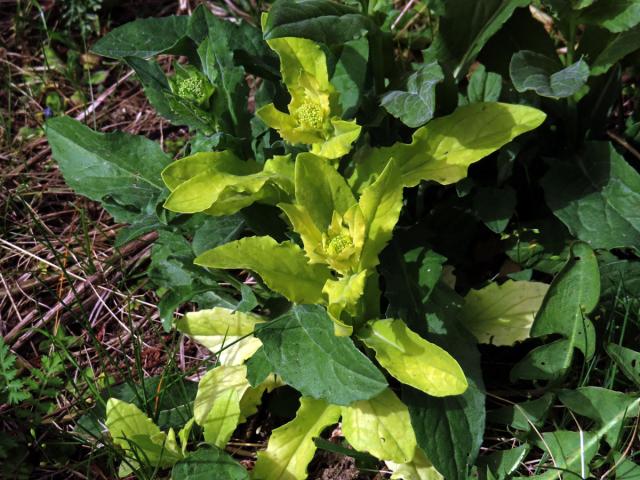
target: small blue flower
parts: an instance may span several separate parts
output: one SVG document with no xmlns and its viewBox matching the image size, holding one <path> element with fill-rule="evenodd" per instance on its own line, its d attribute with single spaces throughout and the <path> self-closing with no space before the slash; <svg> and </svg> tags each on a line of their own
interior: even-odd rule
<svg viewBox="0 0 640 480">
<path fill-rule="evenodd" d="M 45 118 L 49 118 L 53 116 L 53 112 L 51 108 L 50 107 L 46 107 L 44 110 L 44 116 Z"/>
</svg>

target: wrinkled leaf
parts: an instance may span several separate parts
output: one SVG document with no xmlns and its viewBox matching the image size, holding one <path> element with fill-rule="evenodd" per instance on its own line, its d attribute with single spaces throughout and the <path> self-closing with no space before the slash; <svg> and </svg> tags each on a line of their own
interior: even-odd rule
<svg viewBox="0 0 640 480">
<path fill-rule="evenodd" d="M 334 324 L 321 306 L 296 306 L 290 311 L 259 330 L 256 335 L 262 342 L 265 353 L 276 374 L 282 377 L 285 382 L 300 391 L 303 395 L 315 398 L 320 398 L 337 405 L 348 405 L 355 401 L 371 399 L 387 387 L 387 383 L 382 374 L 367 357 L 362 354 L 348 337 L 335 337 L 334 332 Z"/>
</svg>

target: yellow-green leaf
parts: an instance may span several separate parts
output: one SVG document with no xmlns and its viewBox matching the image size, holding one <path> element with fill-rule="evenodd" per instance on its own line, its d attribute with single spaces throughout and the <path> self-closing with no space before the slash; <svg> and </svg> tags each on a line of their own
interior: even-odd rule
<svg viewBox="0 0 640 480">
<path fill-rule="evenodd" d="M 218 355 L 218 361 L 224 365 L 237 365 L 241 364 L 255 353 L 261 345 L 260 341 L 252 335 L 257 325 L 264 322 L 263 318 L 254 314 L 241 312 L 219 307 L 211 309 L 188 313 L 183 317 L 175 321 L 177 330 L 187 335 L 210 350 L 214 354 Z"/>
<path fill-rule="evenodd" d="M 337 118 L 332 118 L 330 122 L 333 128 L 331 135 L 321 144 L 316 143 L 312 145 L 311 153 L 330 159 L 334 159 L 339 158 L 347 154 L 351 150 L 351 146 L 353 142 L 358 139 L 361 131 L 361 126 L 357 124 L 355 120 L 341 120 Z"/>
<path fill-rule="evenodd" d="M 329 82 L 326 57 L 319 44 L 305 38 L 291 37 L 272 39 L 267 42 L 280 58 L 280 68 L 283 80 L 288 89 L 305 89 L 311 81 L 317 90 L 328 91 L 334 89 Z"/>
<path fill-rule="evenodd" d="M 434 119 L 416 131 L 410 144 L 397 143 L 392 146 L 365 150 L 357 158 L 358 164 L 349 184 L 359 191 L 374 181 L 376 175 L 382 172 L 391 158 L 395 158 L 401 171 L 401 183 L 408 187 L 417 185 L 421 180 L 432 180 L 442 184 L 454 183 L 465 177 L 469 166 L 497 150 L 517 136 L 538 127 L 547 116 L 541 111 L 531 107 L 498 103 L 475 103 L 470 105 L 460 107 L 450 115 Z"/>
<path fill-rule="evenodd" d="M 347 407 L 342 407 L 342 430 L 347 441 L 358 451 L 365 451 L 380 459 L 401 464 L 406 463 L 413 459 L 417 444 L 408 409 L 390 389 L 386 389 L 380 395 L 368 400 L 358 401 Z"/>
<path fill-rule="evenodd" d="M 318 436 L 326 427 L 337 422 L 340 416 L 340 407 L 328 404 L 324 401 L 303 397 L 300 400 L 300 407 L 294 420 L 274 430 L 269 440 L 266 450 L 259 452 L 253 475 L 253 480 L 303 480 L 307 478 L 306 468 L 308 464 L 312 459 L 316 449 L 313 438 Z"/>
<path fill-rule="evenodd" d="M 164 468 L 171 466 L 183 458 L 182 452 L 177 444 L 173 430 L 166 434 L 156 425 L 135 405 L 111 397 L 106 404 L 106 425 L 114 443 L 118 445 L 132 457 L 127 461 L 135 467 L 139 459 L 151 466 L 158 466 Z"/>
<path fill-rule="evenodd" d="M 323 232 L 327 229 L 331 222 L 334 211 L 342 216 L 356 201 L 350 188 L 342 175 L 325 159 L 309 153 L 302 153 L 296 157 L 295 174 L 295 193 L 296 203 L 307 211 L 318 229 Z"/>
<path fill-rule="evenodd" d="M 392 159 L 386 166 L 374 183 L 364 189 L 359 200 L 359 205 L 362 212 L 366 229 L 366 236 L 360 260 L 360 269 L 367 269 L 375 267 L 379 262 L 378 256 L 391 238 L 393 230 L 398 220 L 402 206 L 403 198 L 403 190 L 396 161 Z"/>
<path fill-rule="evenodd" d="M 342 277 L 337 280 L 328 280 L 324 287 L 323 292 L 327 295 L 328 301 L 327 311 L 336 325 L 335 334 L 338 336 L 350 336 L 353 331 L 353 321 L 360 318 L 363 312 L 364 308 L 360 300 L 364 293 L 368 272 L 364 270 L 356 274 Z"/>
<path fill-rule="evenodd" d="M 307 304 L 322 303 L 322 288 L 331 275 L 327 267 L 321 264 L 309 264 L 302 249 L 289 240 L 278 244 L 271 236 L 245 238 L 225 244 L 202 254 L 194 260 L 197 265 L 213 268 L 240 269 L 248 269 L 257 272 L 270 288 L 282 294 L 293 302 Z"/>
<path fill-rule="evenodd" d="M 436 397 L 462 394 L 468 386 L 466 378 L 461 368 L 454 358 L 438 346 L 424 339 L 407 327 L 402 320 L 394 319 L 373 320 L 358 334 L 364 343 L 375 351 L 377 360 L 389 373 L 402 382 L 426 393 Z"/>
<path fill-rule="evenodd" d="M 233 389 L 228 389 L 221 393 L 216 399 L 203 424 L 203 432 L 205 441 L 220 448 L 224 448 L 228 442 L 233 432 L 236 428 L 240 421 L 241 416 L 239 395 L 237 391 Z"/>
<path fill-rule="evenodd" d="M 165 183 L 172 192 L 163 206 L 169 210 L 182 213 L 194 213 L 204 211 L 211 215 L 226 215 L 231 214 L 257 201 L 274 204 L 287 199 L 293 194 L 293 163 L 288 156 L 269 159 L 262 169 L 255 161 L 242 161 L 229 152 L 196 153 L 173 163 L 162 172 Z"/>
<path fill-rule="evenodd" d="M 225 397 L 229 398 L 227 392 L 231 390 L 235 392 L 240 400 L 250 386 L 246 378 L 246 368 L 243 364 L 237 366 L 220 366 L 213 369 L 206 373 L 200 381 L 193 408 L 196 423 L 201 426 L 205 424 L 210 413 L 218 401 L 225 402 Z"/>
<path fill-rule="evenodd" d="M 509 346 L 529 338 L 532 324 L 550 285 L 538 282 L 509 280 L 503 284 L 491 283 L 487 286 L 479 290 L 472 290 L 467 294 L 462 312 L 461 321 L 465 326 L 476 338 L 478 342 L 500 346 Z"/>
<path fill-rule="evenodd" d="M 443 476 L 437 471 L 425 454 L 422 449 L 416 447 L 413 458 L 409 463 L 400 464 L 389 461 L 384 462 L 391 469 L 393 473 L 390 478 L 393 480 L 443 480 Z"/>
</svg>

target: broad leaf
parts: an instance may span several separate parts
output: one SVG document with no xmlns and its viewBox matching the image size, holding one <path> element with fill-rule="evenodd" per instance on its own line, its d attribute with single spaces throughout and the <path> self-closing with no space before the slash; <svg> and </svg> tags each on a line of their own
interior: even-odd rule
<svg viewBox="0 0 640 480">
<path fill-rule="evenodd" d="M 247 106 L 247 100 L 249 93 L 249 87 L 245 79 L 246 74 L 244 68 L 236 64 L 230 44 L 235 43 L 235 39 L 229 39 L 219 34 L 218 28 L 210 26 L 208 35 L 198 48 L 198 52 L 204 73 L 212 84 L 216 86 L 217 90 L 211 101 L 211 106 L 219 128 L 228 133 L 233 133 L 236 137 L 242 138 L 250 135 L 250 118 Z"/>
<path fill-rule="evenodd" d="M 609 34 L 602 37 L 598 36 L 596 39 L 596 50 L 592 54 L 592 58 L 588 59 L 591 67 L 591 76 L 600 75 L 607 72 L 610 68 L 629 54 L 640 49 L 640 27 L 638 26 L 633 29 L 616 34 Z"/>
<path fill-rule="evenodd" d="M 369 46 L 368 37 L 363 37 L 348 41 L 344 43 L 341 53 L 332 76 L 331 81 L 340 95 L 340 103 L 343 113 L 343 118 L 349 118 L 353 117 L 361 103 L 364 86 L 367 79 L 369 52 Z"/>
<path fill-rule="evenodd" d="M 224 365 L 240 365 L 260 348 L 261 344 L 259 340 L 252 335 L 257 325 L 265 321 L 257 315 L 240 312 L 220 307 L 217 308 L 186 313 L 184 317 L 178 319 L 174 322 L 177 330 L 189 336 L 195 341 L 203 345 L 216 355 L 219 362 Z"/>
<path fill-rule="evenodd" d="M 390 114 L 399 119 L 407 126 L 415 128 L 425 124 L 433 117 L 435 110 L 435 86 L 444 79 L 444 73 L 436 62 L 421 65 L 418 70 L 410 75 L 407 81 L 406 91 L 396 90 L 386 93 L 381 100 L 381 104 Z"/>
<path fill-rule="evenodd" d="M 215 448 L 200 447 L 196 451 L 191 453 L 183 460 L 179 462 L 172 468 L 171 480 L 249 480 L 249 474 L 247 470 L 221 449 Z"/>
<path fill-rule="evenodd" d="M 436 468 L 448 479 L 466 479 L 466 471 L 474 462 L 483 438 L 485 418 L 485 404 L 479 354 L 475 340 L 457 321 L 460 316 L 462 299 L 439 283 L 445 258 L 423 248 L 416 248 L 403 254 L 396 243 L 392 243 L 383 256 L 383 271 L 387 286 L 386 296 L 390 304 L 387 314 L 403 318 L 411 328 L 448 351 L 459 361 L 466 375 L 469 388 L 461 395 L 437 398 L 409 388 L 403 388 L 402 400 L 409 408 L 413 427 L 419 445 Z"/>
<path fill-rule="evenodd" d="M 124 449 L 132 459 L 127 461 L 136 466 L 140 461 L 150 466 L 157 466 L 165 468 L 171 466 L 184 457 L 176 442 L 175 435 L 171 429 L 168 435 L 160 430 L 139 408 L 134 405 L 111 397 L 106 406 L 106 426 L 115 444 Z"/>
<path fill-rule="evenodd" d="M 610 143 L 602 142 L 588 142 L 585 147 L 584 153 L 575 159 L 556 161 L 542 181 L 546 200 L 556 216 L 566 225 L 575 237 L 590 244 L 593 248 L 640 247 L 640 216 L 636 207 L 640 201 L 640 174 L 626 162 Z"/>
<path fill-rule="evenodd" d="M 167 17 L 138 19 L 116 28 L 109 32 L 94 44 L 92 51 L 99 55 L 120 59 L 127 57 L 134 57 L 147 58 L 162 53 L 169 52 L 179 44 L 186 34 L 189 21 L 189 16 L 169 16 Z"/>
<path fill-rule="evenodd" d="M 505 480 L 515 471 L 526 456 L 530 448 L 528 444 L 525 444 L 509 450 L 501 450 L 480 458 L 477 460 L 481 470 L 480 479 L 488 479 Z"/>
<path fill-rule="evenodd" d="M 597 261 L 594 253 L 586 243 L 575 243 L 571 249 L 571 257 L 552 283 L 531 329 L 531 336 L 536 337 L 554 334 L 560 334 L 565 338 L 535 349 L 512 369 L 512 378 L 545 379 L 559 378 L 567 371 L 573 358 L 574 348 L 579 349 L 587 360 L 591 358 L 595 351 L 595 328 L 586 316 L 596 308 L 600 294 L 600 280 Z"/>
<path fill-rule="evenodd" d="M 201 379 L 198 386 L 198 390 L 193 407 L 194 417 L 197 424 L 202 426 L 206 424 L 210 413 L 218 403 L 226 404 L 229 399 L 228 391 L 234 391 L 240 400 L 250 387 L 246 377 L 246 368 L 243 364 L 239 366 L 220 366 L 213 369 L 206 373 Z"/>
<path fill-rule="evenodd" d="M 295 164 L 295 194 L 296 204 L 305 209 L 308 213 L 317 229 L 322 233 L 327 230 L 332 220 L 333 212 L 343 215 L 356 201 L 350 188 L 340 173 L 325 159 L 312 154 L 303 153 L 297 156 Z"/>
<path fill-rule="evenodd" d="M 525 50 L 517 53 L 512 57 L 510 65 L 510 75 L 517 92 L 534 91 L 540 96 L 556 98 L 568 97 L 576 93 L 586 82 L 589 76 L 589 68 L 585 62 L 581 60 L 563 69 L 557 58 L 553 59 L 535 52 Z"/>
<path fill-rule="evenodd" d="M 559 393 L 559 398 L 563 404 L 573 412 L 586 417 L 596 422 L 595 427 L 603 432 L 604 438 L 612 449 L 616 449 L 620 441 L 625 419 L 637 417 L 639 412 L 640 402 L 640 396 L 633 394 L 627 394 L 599 387 L 582 387 L 575 390 L 564 390 Z"/>
<path fill-rule="evenodd" d="M 399 218 L 403 202 L 403 190 L 399 174 L 398 164 L 393 158 L 387 165 L 375 182 L 363 189 L 359 202 L 360 208 L 366 228 L 366 235 L 359 265 L 360 269 L 369 269 L 375 267 L 379 262 L 378 256 L 392 237 L 393 230 Z"/>
<path fill-rule="evenodd" d="M 490 411 L 487 416 L 487 420 L 492 423 L 497 423 L 503 425 L 507 425 L 517 430 L 521 430 L 527 432 L 531 431 L 533 427 L 542 427 L 554 402 L 555 395 L 551 393 L 546 393 L 540 398 L 503 407 Z"/>
<path fill-rule="evenodd" d="M 438 59 L 448 65 L 458 80 L 462 78 L 482 48 L 493 35 L 497 32 L 513 13 L 516 8 L 528 5 L 529 0 L 485 0 L 481 2 L 476 2 L 472 0 L 447 0 L 444 4 L 444 14 L 439 20 L 438 34 L 430 50 L 435 54 Z"/>
<path fill-rule="evenodd" d="M 366 328 L 357 335 L 369 347 L 375 350 L 378 362 L 392 375 L 403 383 L 409 385 L 433 396 L 445 396 L 462 394 L 467 388 L 468 384 L 464 374 L 458 363 L 444 350 L 438 346 L 424 339 L 409 329 L 402 320 L 392 319 L 383 319 L 369 322 Z"/>
<path fill-rule="evenodd" d="M 443 480 L 444 477 L 437 471 L 420 447 L 416 447 L 412 461 L 403 464 L 399 464 L 389 461 L 385 462 L 392 472 L 391 479 L 406 480 Z"/>
<path fill-rule="evenodd" d="M 348 405 L 355 401 L 371 399 L 386 388 L 387 383 L 382 374 L 365 355 L 360 352 L 349 337 L 335 337 L 334 332 L 334 324 L 321 306 L 296 306 L 292 310 L 261 328 L 256 334 L 263 344 L 264 351 L 275 373 L 283 378 L 285 382 L 300 391 L 303 395 L 315 398 L 320 398 L 337 405 Z"/>
<path fill-rule="evenodd" d="M 195 263 L 202 266 L 213 268 L 240 269 L 248 269 L 257 272 L 267 285 L 272 289 L 282 294 L 292 301 L 298 303 L 320 303 L 322 299 L 322 290 L 324 285 L 330 278 L 329 270 L 322 264 L 309 265 L 302 249 L 292 242 L 288 241 L 282 243 L 278 243 L 270 237 L 248 237 L 237 241 L 231 242 L 204 253 L 196 258 Z"/>
<path fill-rule="evenodd" d="M 503 284 L 491 283 L 487 286 L 479 290 L 471 290 L 466 297 L 461 319 L 466 328 L 473 333 L 480 343 L 486 343 L 499 346 L 510 345 L 529 338 L 529 332 L 535 316 L 549 287 L 547 284 L 537 282 L 517 281 L 509 280 Z"/>
<path fill-rule="evenodd" d="M 589 464 L 598 451 L 599 439 L 598 435 L 590 432 L 560 431 L 542 433 L 542 438 L 536 440 L 536 445 L 548 454 L 551 459 L 552 464 L 540 478 L 546 480 L 566 478 L 589 478 L 590 474 Z M 569 472 L 575 474 L 569 476 Z"/>
<path fill-rule="evenodd" d="M 517 197 L 515 190 L 508 186 L 503 188 L 482 187 L 477 190 L 473 198 L 473 208 L 474 212 L 490 230 L 496 233 L 501 233 L 507 228 L 508 224 L 516 209 Z"/>
<path fill-rule="evenodd" d="M 93 200 L 101 201 L 106 209 L 119 221 L 131 222 L 143 215 L 148 209 L 150 214 L 163 194 L 164 187 L 159 173 L 170 162 L 170 158 L 164 154 L 157 143 L 142 137 L 119 132 L 105 134 L 96 132 L 68 117 L 57 117 L 49 120 L 46 124 L 47 137 L 52 149 L 52 154 L 58 164 L 67 184 L 77 193 Z"/>
<path fill-rule="evenodd" d="M 467 90 L 467 95 L 469 103 L 486 102 L 496 102 L 499 100 L 502 89 L 502 78 L 499 74 L 491 72 L 487 72 L 485 67 L 483 65 L 479 65 L 474 71 L 470 78 Z"/>
<path fill-rule="evenodd" d="M 272 373 L 273 367 L 271 366 L 262 346 L 246 361 L 247 375 L 247 379 L 252 387 L 256 387 L 267 379 L 268 376 Z"/>
<path fill-rule="evenodd" d="M 453 113 L 447 116 L 434 119 L 416 131 L 410 144 L 397 143 L 389 147 L 369 149 L 361 149 L 357 159 L 356 169 L 349 183 L 358 191 L 373 181 L 374 176 L 381 173 L 391 158 L 396 158 L 401 174 L 401 183 L 407 187 L 416 186 L 421 180 L 433 180 L 442 184 L 454 183 L 465 177 L 469 166 L 495 151 L 519 135 L 537 127 L 543 122 L 546 116 L 543 112 L 530 107 L 497 103 L 476 103 L 471 105 L 460 107 Z"/>
<path fill-rule="evenodd" d="M 412 427 L 408 409 L 390 389 L 386 389 L 380 394 L 373 398 L 356 402 L 342 409 L 342 430 L 345 438 L 353 448 L 359 451 L 365 451 L 380 459 L 400 464 L 409 463 L 414 457 L 417 446 L 414 432 Z"/>
<path fill-rule="evenodd" d="M 638 352 L 628 348 L 613 344 L 609 344 L 606 348 L 607 353 L 615 362 L 627 378 L 634 382 L 640 388 L 640 352 Z"/>
<path fill-rule="evenodd" d="M 202 425 L 203 429 L 204 440 L 208 443 L 219 448 L 224 448 L 228 442 L 233 432 L 236 428 L 241 419 L 240 402 L 240 397 L 238 393 L 235 389 L 227 389 L 218 396 Z"/>
<path fill-rule="evenodd" d="M 612 32 L 617 33 L 625 31 L 636 26 L 640 21 L 640 3 L 636 0 L 612 0 L 608 1 L 599 1 L 580 12 L 579 19 L 581 23 L 598 25 L 603 27 Z"/>
<path fill-rule="evenodd" d="M 136 72 L 138 78 L 143 85 L 146 97 L 158 113 L 175 125 L 186 125 L 194 129 L 198 129 L 211 134 L 214 128 L 215 120 L 212 114 L 188 99 L 182 98 L 171 90 L 169 80 L 156 61 L 135 57 L 125 57 L 124 61 Z"/>
<path fill-rule="evenodd" d="M 313 438 L 319 435 L 328 426 L 337 422 L 340 416 L 340 407 L 328 404 L 324 401 L 303 397 L 300 400 L 300 407 L 294 420 L 274 430 L 268 442 L 267 449 L 258 453 L 258 459 L 254 468 L 252 478 L 256 480 L 302 480 L 307 478 L 306 468 L 308 464 L 312 459 L 316 449 Z"/>
<path fill-rule="evenodd" d="M 293 0 L 280 0 L 273 3 L 263 29 L 265 40 L 284 37 L 298 37 L 307 38 L 327 45 L 342 44 L 361 35 L 363 30 L 368 31 L 373 31 L 377 30 L 375 23 L 367 17 L 358 13 L 354 8 L 328 0 L 306 0 L 302 2 L 297 2 Z"/>
</svg>

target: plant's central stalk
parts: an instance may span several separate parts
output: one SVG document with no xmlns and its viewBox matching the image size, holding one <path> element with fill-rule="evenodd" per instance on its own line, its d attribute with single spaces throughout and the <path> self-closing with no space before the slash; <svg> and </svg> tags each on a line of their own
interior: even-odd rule
<svg viewBox="0 0 640 480">
<path fill-rule="evenodd" d="M 178 88 L 178 95 L 183 98 L 190 97 L 198 98 L 204 95 L 204 83 L 202 79 L 198 77 L 191 77 L 186 79 L 179 83 Z"/>
<path fill-rule="evenodd" d="M 309 129 L 322 129 L 323 121 L 322 109 L 320 105 L 314 102 L 305 102 L 297 108 L 295 116 L 300 125 Z"/>
<path fill-rule="evenodd" d="M 344 234 L 340 234 L 331 238 L 326 249 L 328 254 L 332 256 L 337 256 L 345 250 L 346 248 L 353 247 L 353 242 L 350 236 Z"/>
</svg>

